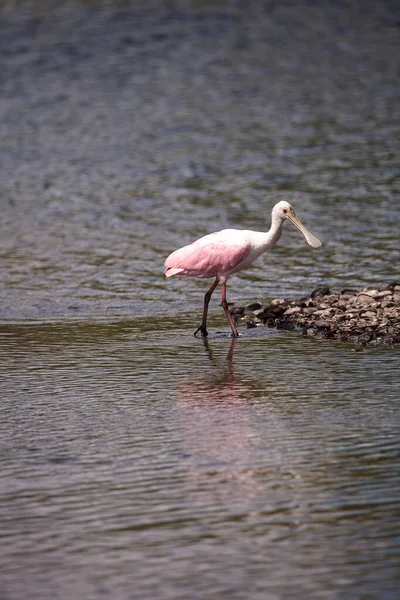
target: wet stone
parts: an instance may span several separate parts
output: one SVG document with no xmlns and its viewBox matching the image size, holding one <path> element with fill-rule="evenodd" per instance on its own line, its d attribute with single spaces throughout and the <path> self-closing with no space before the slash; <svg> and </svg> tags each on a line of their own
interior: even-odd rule
<svg viewBox="0 0 400 600">
<path fill-rule="evenodd" d="M 330 291 L 329 287 L 319 287 L 312 291 L 311 296 L 311 298 L 314 298 L 328 295 L 329 293 L 330 295 Z"/>
<path fill-rule="evenodd" d="M 321 302 L 318 306 L 319 310 L 321 310 L 328 309 L 330 305 L 325 302 Z"/>
<path fill-rule="evenodd" d="M 285 305 L 287 302 L 285 300 L 281 299 L 274 299 L 271 301 L 271 305 L 274 306 Z"/>
<path fill-rule="evenodd" d="M 293 306 L 285 311 L 284 314 L 285 317 L 291 315 L 301 312 L 301 308 L 298 306 Z"/>
<path fill-rule="evenodd" d="M 384 297 L 381 303 L 381 306 L 382 308 L 391 307 L 393 306 L 393 300 L 392 296 L 387 296 L 385 297 Z"/>
<path fill-rule="evenodd" d="M 253 312 L 262 308 L 262 304 L 259 302 L 254 302 L 245 306 L 245 313 L 249 313 Z"/>
<path fill-rule="evenodd" d="M 358 343 L 363 344 L 363 345 L 368 343 L 369 342 L 370 342 L 372 335 L 370 332 L 366 331 L 366 332 L 360 335 L 357 339 Z"/>
<path fill-rule="evenodd" d="M 341 291 L 341 295 L 352 296 L 357 295 L 359 292 L 359 290 L 353 289 L 347 289 L 347 288 Z"/>
<path fill-rule="evenodd" d="M 370 304 L 374 302 L 374 298 L 371 295 L 362 293 L 362 294 L 358 296 L 358 300 L 363 304 L 365 305 Z"/>
<path fill-rule="evenodd" d="M 348 302 L 345 301 L 347 300 L 342 299 L 338 301 L 337 306 L 338 308 L 342 309 L 346 309 L 348 306 Z"/>
<path fill-rule="evenodd" d="M 367 319 L 375 319 L 375 313 L 371 311 L 367 311 L 367 312 L 361 314 L 361 317 Z"/>
<path fill-rule="evenodd" d="M 318 310 L 318 309 L 314 312 L 314 316 L 322 317 L 324 318 L 330 316 L 332 316 L 336 312 L 334 308 L 324 308 L 326 309 Z"/>
<path fill-rule="evenodd" d="M 345 323 L 346 321 L 346 315 L 342 314 L 340 315 L 335 315 L 333 319 L 333 323 L 336 325 L 340 324 L 341 323 Z"/>
<path fill-rule="evenodd" d="M 235 317 L 239 317 L 244 315 L 245 309 L 243 306 L 233 306 L 230 310 L 231 315 Z"/>
<path fill-rule="evenodd" d="M 305 307 L 309 306 L 310 302 L 311 299 L 308 297 L 302 297 L 298 302 L 299 307 L 301 305 L 303 305 Z"/>
<path fill-rule="evenodd" d="M 315 313 L 318 309 L 315 307 L 306 307 L 308 308 L 304 308 L 302 312 L 306 315 L 311 315 Z"/>
<path fill-rule="evenodd" d="M 307 307 L 309 303 L 307 299 L 307 301 L 301 300 L 296 301 L 292 301 L 289 303 L 291 307 L 298 307 L 303 308 Z"/>
<path fill-rule="evenodd" d="M 324 320 L 318 320 L 316 321 L 315 322 L 315 326 L 319 329 L 326 329 L 330 328 L 330 324 L 328 321 Z"/>
<path fill-rule="evenodd" d="M 286 309 L 285 307 L 279 307 L 267 306 L 266 308 L 258 310 L 253 313 L 254 314 L 260 319 L 265 322 L 266 321 L 271 319 L 275 320 L 277 318 L 281 317 L 284 313 Z"/>
<path fill-rule="evenodd" d="M 391 307 L 386 307 L 383 311 L 384 318 L 385 317 L 387 317 L 395 319 L 400 317 L 400 312 L 399 307 L 393 306 Z"/>
<path fill-rule="evenodd" d="M 276 321 L 276 319 L 274 318 L 269 318 L 265 320 L 264 323 L 267 327 L 271 328 L 275 327 Z"/>
<path fill-rule="evenodd" d="M 358 331 L 359 331 L 367 327 L 369 324 L 365 318 L 360 318 L 354 325 L 355 329 Z"/>
<path fill-rule="evenodd" d="M 286 320 L 278 320 L 276 325 L 278 330 L 291 330 L 295 329 L 295 326 L 293 322 Z"/>
</svg>

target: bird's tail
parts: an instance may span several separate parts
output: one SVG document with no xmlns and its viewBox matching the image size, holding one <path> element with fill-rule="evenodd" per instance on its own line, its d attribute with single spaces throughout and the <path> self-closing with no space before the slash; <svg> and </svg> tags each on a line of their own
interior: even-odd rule
<svg viewBox="0 0 400 600">
<path fill-rule="evenodd" d="M 167 268 L 165 273 L 166 277 L 169 277 L 174 275 L 181 274 L 185 271 L 183 268 Z"/>
</svg>

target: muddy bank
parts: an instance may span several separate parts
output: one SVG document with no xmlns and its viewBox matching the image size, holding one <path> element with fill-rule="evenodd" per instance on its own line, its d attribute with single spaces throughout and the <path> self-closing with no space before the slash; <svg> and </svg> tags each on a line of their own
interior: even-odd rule
<svg viewBox="0 0 400 600">
<path fill-rule="evenodd" d="M 400 284 L 396 282 L 382 287 L 367 287 L 361 290 L 345 289 L 339 292 L 331 290 L 327 287 L 320 287 L 314 290 L 309 297 L 294 300 L 274 299 L 264 306 L 257 302 L 245 306 L 233 305 L 230 309 L 232 315 L 237 324 L 246 324 L 248 328 L 263 326 L 289 330 L 298 327 L 302 328 L 304 336 L 313 335 L 345 341 L 351 341 L 362 346 L 379 344 L 391 346 L 400 343 Z"/>
</svg>

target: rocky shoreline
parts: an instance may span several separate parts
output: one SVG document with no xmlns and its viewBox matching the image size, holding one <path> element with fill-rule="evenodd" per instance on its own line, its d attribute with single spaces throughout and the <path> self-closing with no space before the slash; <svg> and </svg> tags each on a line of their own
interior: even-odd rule
<svg viewBox="0 0 400 600">
<path fill-rule="evenodd" d="M 327 287 L 320 287 L 314 290 L 309 297 L 293 300 L 274 299 L 264 306 L 257 301 L 246 306 L 234 305 L 230 306 L 230 311 L 236 324 L 246 324 L 248 328 L 264 326 L 287 330 L 301 328 L 304 336 L 316 335 L 325 338 L 351 342 L 363 346 L 381 345 L 392 346 L 400 343 L 400 283 L 395 282 L 381 287 L 367 287 L 362 290 L 344 289 L 339 292 L 332 291 Z"/>
</svg>

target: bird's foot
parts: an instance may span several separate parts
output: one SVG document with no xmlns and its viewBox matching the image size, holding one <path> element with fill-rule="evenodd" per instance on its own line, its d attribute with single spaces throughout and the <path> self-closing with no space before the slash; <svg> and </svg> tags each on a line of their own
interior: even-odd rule
<svg viewBox="0 0 400 600">
<path fill-rule="evenodd" d="M 200 332 L 201 336 L 205 338 L 206 337 L 208 336 L 208 333 L 206 329 L 201 326 L 193 333 L 194 337 L 198 337 L 198 333 Z"/>
</svg>

